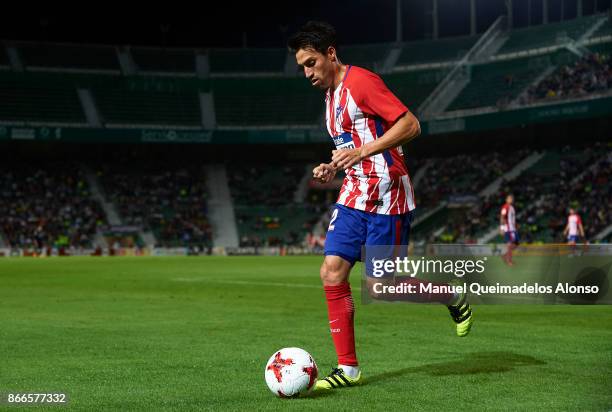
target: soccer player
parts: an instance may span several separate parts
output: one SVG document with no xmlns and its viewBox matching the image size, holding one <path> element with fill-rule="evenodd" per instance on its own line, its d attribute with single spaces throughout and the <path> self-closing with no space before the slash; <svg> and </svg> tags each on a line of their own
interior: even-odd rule
<svg viewBox="0 0 612 412">
<path fill-rule="evenodd" d="M 362 378 L 355 350 L 354 327 L 354 307 L 348 276 L 355 262 L 361 259 L 361 248 L 365 245 L 407 245 L 415 205 L 412 185 L 405 165 L 401 145 L 421 134 L 419 122 L 400 100 L 389 90 L 379 76 L 362 68 L 342 63 L 338 57 L 335 29 L 326 22 L 309 22 L 290 38 L 288 45 L 311 85 L 325 92 L 326 123 L 327 129 L 336 147 L 329 163 L 322 163 L 313 169 L 313 179 L 323 183 L 331 181 L 338 170 L 344 170 L 346 174 L 328 229 L 324 250 L 325 256 L 320 272 L 328 308 L 329 325 L 338 359 L 338 367 L 333 369 L 330 375 L 316 382 L 316 390 L 334 389 L 361 384 Z M 472 311 L 463 294 L 432 294 L 421 298 L 446 304 L 449 308 L 459 336 L 466 336 L 472 326 Z"/>
<path fill-rule="evenodd" d="M 585 238 L 584 231 L 582 223 L 581 218 L 573 208 L 570 208 L 566 226 L 564 230 L 564 235 L 567 236 L 568 244 L 575 245 L 581 238 L 584 239 Z"/>
<path fill-rule="evenodd" d="M 500 213 L 500 231 L 507 245 L 507 252 L 501 257 L 507 265 L 511 266 L 513 265 L 512 256 L 513 249 L 517 247 L 519 242 L 519 238 L 516 226 L 516 219 L 515 210 L 513 204 L 514 196 L 509 194 L 506 198 L 506 202 L 502 207 Z"/>
</svg>

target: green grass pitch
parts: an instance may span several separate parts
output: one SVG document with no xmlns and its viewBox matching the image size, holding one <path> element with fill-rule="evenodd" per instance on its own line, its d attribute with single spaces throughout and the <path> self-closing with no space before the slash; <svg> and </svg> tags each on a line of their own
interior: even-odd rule
<svg viewBox="0 0 612 412">
<path fill-rule="evenodd" d="M 612 410 L 612 310 L 611 306 L 476 305 L 473 333 L 462 339 L 454 336 L 454 327 L 444 306 L 395 304 L 361 306 L 358 268 L 352 275 L 357 308 L 356 319 L 357 348 L 367 385 L 303 399 L 278 399 L 269 392 L 262 375 L 266 360 L 277 349 L 287 346 L 303 347 L 314 356 L 322 374 L 334 367 L 335 356 L 328 330 L 326 308 L 318 277 L 319 257 L 179 257 L 171 258 L 69 258 L 0 259 L 0 392 L 66 392 L 69 396 L 69 409 L 80 410 L 305 410 L 596 410 Z M 17 410 L 4 404 L 0 409 Z"/>
</svg>

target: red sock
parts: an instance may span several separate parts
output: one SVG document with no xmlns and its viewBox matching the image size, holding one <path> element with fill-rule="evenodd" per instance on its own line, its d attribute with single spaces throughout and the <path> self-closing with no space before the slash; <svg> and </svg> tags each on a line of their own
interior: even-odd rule
<svg viewBox="0 0 612 412">
<path fill-rule="evenodd" d="M 407 301 L 423 303 L 430 302 L 438 302 L 447 305 L 452 302 L 455 296 L 453 293 L 447 293 L 421 292 L 423 293 L 399 294 L 384 294 L 379 296 L 380 300 L 395 301 Z M 432 284 L 436 286 L 446 286 L 446 284 L 440 284 L 414 278 L 403 276 L 395 278 L 395 285 L 397 286 L 401 284 L 412 284 L 416 286 L 416 291 L 420 290 L 420 284 Z"/>
<path fill-rule="evenodd" d="M 335 347 L 338 359 L 338 364 L 357 367 L 358 363 L 355 350 L 354 329 L 354 306 L 349 282 L 345 282 L 338 285 L 324 287 L 328 308 L 328 314 L 330 325 L 330 330 Z"/>
</svg>

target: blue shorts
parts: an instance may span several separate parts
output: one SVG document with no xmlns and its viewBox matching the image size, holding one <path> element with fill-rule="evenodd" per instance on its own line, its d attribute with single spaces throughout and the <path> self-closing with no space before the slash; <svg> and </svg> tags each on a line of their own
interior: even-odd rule
<svg viewBox="0 0 612 412">
<path fill-rule="evenodd" d="M 573 243 L 578 243 L 580 239 L 581 238 L 577 235 L 572 235 L 568 236 L 568 242 Z"/>
<path fill-rule="evenodd" d="M 516 231 L 506 231 L 504 235 L 504 239 L 506 243 L 514 243 L 518 244 L 519 243 L 519 239 L 518 232 Z"/>
<path fill-rule="evenodd" d="M 366 212 L 336 204 L 328 228 L 324 251 L 325 255 L 339 256 L 346 260 L 352 265 L 361 258 L 362 246 L 379 245 L 408 245 L 411 225 L 413 217 L 413 212 L 397 215 L 388 215 Z"/>
</svg>

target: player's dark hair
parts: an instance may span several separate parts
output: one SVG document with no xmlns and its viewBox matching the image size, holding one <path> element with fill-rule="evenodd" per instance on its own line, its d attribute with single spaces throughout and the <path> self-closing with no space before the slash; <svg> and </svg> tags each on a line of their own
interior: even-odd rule
<svg viewBox="0 0 612 412">
<path fill-rule="evenodd" d="M 294 53 L 301 49 L 311 48 L 323 54 L 326 54 L 329 47 L 332 46 L 337 50 L 336 35 L 336 31 L 333 26 L 328 23 L 319 21 L 309 21 L 296 33 L 291 36 L 288 41 L 288 46 L 291 52 Z"/>
</svg>

